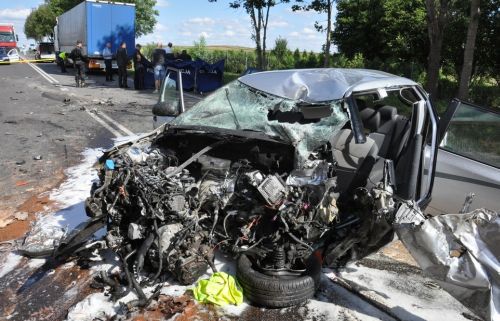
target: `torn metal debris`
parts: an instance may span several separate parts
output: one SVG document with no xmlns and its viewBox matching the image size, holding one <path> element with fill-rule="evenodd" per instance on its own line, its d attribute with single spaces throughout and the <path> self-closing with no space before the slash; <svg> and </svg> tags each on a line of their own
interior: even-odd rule
<svg viewBox="0 0 500 321">
<path fill-rule="evenodd" d="M 396 231 L 399 237 L 423 270 L 426 275 L 436 280 L 438 284 L 475 313 L 486 320 L 500 320 L 500 314 L 500 217 L 498 213 L 482 209 L 463 214 L 446 214 L 425 219 L 420 211 L 405 204 L 400 208 L 395 226 Z M 404 211 L 407 215 L 401 215 Z"/>
</svg>

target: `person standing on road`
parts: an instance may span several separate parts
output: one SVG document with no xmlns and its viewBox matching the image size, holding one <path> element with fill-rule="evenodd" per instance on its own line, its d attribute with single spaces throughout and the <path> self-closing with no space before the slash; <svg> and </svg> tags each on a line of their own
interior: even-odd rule
<svg viewBox="0 0 500 321">
<path fill-rule="evenodd" d="M 112 64 L 113 54 L 111 48 L 112 46 L 110 42 L 108 42 L 102 53 L 105 65 L 106 79 L 106 81 L 112 81 L 114 80 L 112 76 Z"/>
<path fill-rule="evenodd" d="M 141 48 L 142 48 L 140 44 L 136 44 L 136 49 L 134 53 L 133 60 L 135 73 L 134 74 L 134 88 L 137 90 L 141 90 L 145 88 L 145 73 L 148 62 L 141 52 Z"/>
<path fill-rule="evenodd" d="M 152 93 L 158 93 L 162 81 L 165 75 L 165 69 L 166 53 L 164 49 L 162 48 L 162 44 L 158 43 L 156 48 L 153 53 L 154 76 L 155 80 L 155 91 Z"/>
<path fill-rule="evenodd" d="M 67 73 L 66 67 L 67 59 L 67 53 L 63 51 L 61 52 L 60 52 L 58 56 L 59 58 L 59 62 L 61 70 L 61 73 Z"/>
<path fill-rule="evenodd" d="M 122 88 L 129 88 L 128 84 L 127 83 L 127 66 L 129 62 L 129 58 L 127 52 L 126 45 L 125 41 L 120 44 L 120 48 L 117 51 L 116 55 L 116 59 L 118 67 L 118 77 L 119 87 Z"/>
<path fill-rule="evenodd" d="M 165 48 L 165 52 L 168 54 L 172 54 L 173 52 L 173 45 L 170 41 L 167 46 L 167 48 Z"/>
<path fill-rule="evenodd" d="M 83 73 L 87 59 L 87 57 L 82 53 L 82 49 L 83 45 L 81 40 L 80 42 L 80 40 L 76 42 L 76 46 L 71 52 L 69 56 L 73 61 L 73 66 L 75 70 L 75 75 L 76 87 L 84 87 L 85 85 L 85 81 Z"/>
</svg>

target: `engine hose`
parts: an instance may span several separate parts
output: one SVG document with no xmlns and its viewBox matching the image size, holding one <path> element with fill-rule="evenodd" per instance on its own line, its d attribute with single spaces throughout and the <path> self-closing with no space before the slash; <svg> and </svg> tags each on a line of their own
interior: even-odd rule
<svg viewBox="0 0 500 321">
<path fill-rule="evenodd" d="M 128 268 L 127 260 L 131 256 L 136 253 L 136 250 L 133 250 L 123 258 L 123 261 L 124 269 L 129 286 L 133 287 L 135 290 L 141 302 L 147 302 L 147 299 L 142 289 L 135 278 L 132 276 Z"/>
<path fill-rule="evenodd" d="M 161 272 L 163 266 L 162 250 L 160 237 L 156 220 L 154 220 L 154 227 L 156 234 L 158 238 L 158 250 L 159 262 L 159 266 L 157 271 L 154 277 L 153 276 L 153 281 L 155 281 L 159 276 Z"/>
<path fill-rule="evenodd" d="M 142 244 L 137 254 L 136 262 L 137 272 L 138 273 L 141 271 L 144 265 L 144 258 L 147 252 L 151 246 L 153 242 L 155 237 L 154 233 L 150 233 L 146 239 Z"/>
<path fill-rule="evenodd" d="M 314 251 L 314 249 L 309 245 L 298 238 L 293 234 L 292 233 L 288 231 L 287 233 L 292 239 L 301 244 L 305 246 L 311 250 L 312 251 Z"/>
<path fill-rule="evenodd" d="M 42 250 L 38 251 L 25 250 L 21 249 L 17 249 L 16 253 L 17 252 L 24 256 L 31 258 L 38 258 L 43 257 L 52 256 L 55 250 L 55 249 Z"/>
</svg>

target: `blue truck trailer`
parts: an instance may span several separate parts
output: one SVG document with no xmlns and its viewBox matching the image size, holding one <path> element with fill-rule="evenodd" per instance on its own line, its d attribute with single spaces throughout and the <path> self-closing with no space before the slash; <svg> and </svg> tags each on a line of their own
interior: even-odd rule
<svg viewBox="0 0 500 321">
<path fill-rule="evenodd" d="M 88 70 L 100 70 L 104 69 L 104 64 L 102 52 L 107 42 L 112 43 L 112 52 L 115 53 L 122 41 L 126 41 L 128 53 L 132 53 L 135 46 L 135 5 L 131 4 L 108 1 L 90 0 L 86 0 L 71 9 L 57 17 L 57 23 L 54 28 L 55 48 L 56 52 L 60 52 L 64 51 L 68 53 L 74 48 L 77 40 L 83 41 L 83 51 L 89 58 Z M 112 66 L 116 68 L 115 61 Z"/>
</svg>

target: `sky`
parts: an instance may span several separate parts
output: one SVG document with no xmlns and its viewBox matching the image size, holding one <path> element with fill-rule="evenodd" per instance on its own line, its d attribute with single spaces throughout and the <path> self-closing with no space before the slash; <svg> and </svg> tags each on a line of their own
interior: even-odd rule
<svg viewBox="0 0 500 321">
<path fill-rule="evenodd" d="M 233 9 L 228 6 L 228 0 L 222 0 L 212 3 L 207 0 L 157 0 L 157 8 L 160 13 L 153 33 L 141 37 L 136 41 L 142 44 L 159 41 L 165 43 L 171 42 L 175 45 L 192 45 L 202 34 L 209 45 L 229 45 L 251 47 L 255 46 L 251 36 L 251 29 L 250 18 L 243 9 Z M 272 48 L 276 38 L 281 37 L 288 39 L 289 48 L 319 52 L 324 41 L 325 34 L 317 32 L 314 27 L 315 21 L 325 22 L 327 14 L 319 15 L 314 12 L 292 12 L 290 4 L 281 4 L 271 9 L 268 30 L 268 39 L 267 44 L 268 48 Z M 13 23 L 20 38 L 20 44 L 35 43 L 32 39 L 27 40 L 23 31 L 24 22 L 32 8 L 36 8 L 44 0 L 0 0 L 0 23 Z"/>
</svg>

